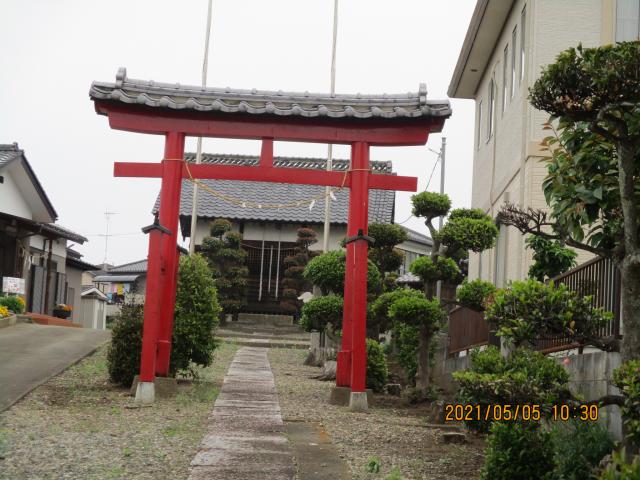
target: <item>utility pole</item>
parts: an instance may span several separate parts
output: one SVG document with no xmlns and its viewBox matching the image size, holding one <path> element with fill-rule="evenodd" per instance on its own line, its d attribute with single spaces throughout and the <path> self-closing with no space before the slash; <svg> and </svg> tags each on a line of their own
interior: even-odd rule
<svg viewBox="0 0 640 480">
<path fill-rule="evenodd" d="M 334 0 L 333 38 L 332 49 L 331 78 L 330 92 L 332 96 L 335 92 L 336 60 L 337 31 L 338 23 L 338 0 Z M 331 203 L 331 187 L 327 186 L 325 189 L 325 212 L 323 236 L 323 252 L 328 252 L 329 248 L 330 221 Z M 328 145 L 327 167 L 327 171 L 332 171 L 332 144 Z"/>
<path fill-rule="evenodd" d="M 209 48 L 211 25 L 212 13 L 212 0 L 208 0 L 208 9 L 204 51 L 202 71 L 202 87 L 205 87 L 207 82 L 208 64 Z M 195 239 L 197 224 L 198 185 L 197 183 L 193 182 L 192 185 L 193 190 L 191 222 L 190 234 L 189 251 L 190 255 L 195 254 Z M 198 137 L 197 141 L 196 164 L 200 164 L 202 155 L 202 137 Z"/>
<path fill-rule="evenodd" d="M 440 184 L 440 194 L 444 194 L 445 172 L 446 145 L 446 137 L 442 137 L 441 142 L 441 147 L 439 157 L 441 165 Z M 442 289 L 442 281 L 438 280 L 436 288 L 436 296 L 439 301 L 441 299 Z M 443 225 L 443 220 L 444 216 L 439 216 L 439 230 L 441 230 Z"/>
</svg>

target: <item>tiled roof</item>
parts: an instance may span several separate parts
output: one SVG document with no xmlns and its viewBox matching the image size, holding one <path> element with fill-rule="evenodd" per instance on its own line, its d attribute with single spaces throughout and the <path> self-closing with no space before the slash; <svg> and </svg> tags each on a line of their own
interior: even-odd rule
<svg viewBox="0 0 640 480">
<path fill-rule="evenodd" d="M 11 144 L 0 144 L 0 170 L 14 161 L 22 161 L 28 176 L 50 215 L 55 221 L 58 216 L 51 202 L 47 196 L 45 191 L 27 160 L 23 150 L 19 148 L 17 143 Z"/>
<path fill-rule="evenodd" d="M 142 273 L 147 271 L 147 259 L 143 259 L 138 261 L 132 262 L 126 264 L 115 266 L 109 269 L 107 273 L 111 274 L 114 273 Z"/>
<path fill-rule="evenodd" d="M 225 201 L 201 189 L 199 190 L 198 213 L 199 218 L 223 218 L 239 220 L 272 221 L 317 224 L 324 223 L 324 199 L 317 201 L 311 210 L 309 204 L 293 208 L 271 209 L 250 208 Z M 220 180 L 202 180 L 206 185 L 223 195 L 253 203 L 276 204 L 287 204 L 324 194 L 325 187 L 313 185 L 297 185 L 276 183 Z M 395 192 L 386 190 L 371 190 L 369 195 L 369 222 L 392 223 L 394 214 Z M 304 168 L 324 170 L 326 166 L 326 159 L 316 158 L 304 158 L 274 157 L 274 165 L 284 168 Z M 331 224 L 347 224 L 349 189 L 335 191 L 331 211 Z M 258 163 L 258 156 L 203 154 L 201 162 L 229 165 L 254 165 Z M 184 179 L 182 187 L 180 214 L 182 222 L 183 235 L 188 236 L 192 206 L 192 183 Z M 392 169 L 392 162 L 384 161 L 380 162 L 372 161 L 371 166 L 374 172 L 390 174 Z M 345 171 L 350 163 L 346 160 L 333 160 L 333 169 L 337 171 Z M 195 154 L 188 153 L 184 156 L 188 160 L 195 158 Z M 156 214 L 159 203 L 158 198 L 152 211 Z"/>
<path fill-rule="evenodd" d="M 428 236 L 419 232 L 413 230 L 407 227 L 400 225 L 408 234 L 408 239 L 415 242 L 431 246 L 433 245 L 432 239 Z"/>
<path fill-rule="evenodd" d="M 366 95 L 359 94 L 321 94 L 305 92 L 293 92 L 253 90 L 236 90 L 229 88 L 214 88 L 155 82 L 132 79 L 127 77 L 125 68 L 119 68 L 115 83 L 103 82 L 93 82 L 89 93 L 91 100 L 107 100 L 148 106 L 169 108 L 177 110 L 218 111 L 229 113 L 240 113 L 311 117 L 350 118 L 363 119 L 376 117 L 389 119 L 394 118 L 448 117 L 452 114 L 448 100 L 436 101 L 427 100 L 426 84 L 421 84 L 418 93 Z"/>
<path fill-rule="evenodd" d="M 85 237 L 61 226 L 57 224 L 49 223 L 42 223 L 42 230 L 72 241 L 78 243 L 82 244 L 89 240 Z"/>
</svg>

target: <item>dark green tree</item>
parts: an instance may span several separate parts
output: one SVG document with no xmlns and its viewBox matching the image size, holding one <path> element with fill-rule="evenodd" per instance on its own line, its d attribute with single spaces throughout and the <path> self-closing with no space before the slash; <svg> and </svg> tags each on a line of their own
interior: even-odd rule
<svg viewBox="0 0 640 480">
<path fill-rule="evenodd" d="M 317 256 L 317 252 L 310 250 L 309 247 L 317 242 L 317 234 L 313 229 L 304 227 L 297 230 L 296 246 L 294 255 L 286 257 L 284 261 L 286 268 L 284 272 L 283 287 L 283 299 L 280 305 L 293 314 L 298 315 L 302 306 L 302 302 L 298 298 L 303 292 L 311 290 L 313 285 L 303 276 L 305 268 L 311 259 Z"/>
<path fill-rule="evenodd" d="M 434 334 L 440 329 L 446 316 L 440 302 L 435 299 L 438 281 L 455 283 L 463 280 L 458 261 L 465 257 L 468 250 L 478 252 L 492 247 L 499 231 L 491 218 L 479 209 L 457 209 L 450 212 L 451 202 L 447 195 L 430 192 L 422 192 L 412 197 L 413 215 L 423 218 L 433 240 L 432 254 L 416 259 L 410 267 L 411 272 L 420 277 L 423 283 L 424 293 L 421 298 L 400 298 L 389 306 L 389 314 L 394 320 L 416 326 L 420 330 L 417 355 L 416 390 L 415 398 L 430 398 L 430 385 L 429 352 Z M 433 224 L 433 220 L 449 213 L 449 219 L 439 232 Z"/>
<path fill-rule="evenodd" d="M 544 128 L 552 133 L 542 144 L 549 150 L 548 174 L 542 186 L 550 209 L 550 215 L 543 211 L 505 205 L 499 215 L 501 223 L 514 226 L 524 233 L 560 241 L 569 246 L 585 250 L 614 261 L 620 269 L 621 275 L 623 337 L 621 351 L 623 361 L 640 358 L 640 221 L 638 208 L 640 199 L 640 42 L 626 42 L 595 48 L 571 48 L 561 53 L 554 63 L 546 66 L 530 91 L 530 101 L 533 106 L 550 114 L 551 118 Z"/>
<path fill-rule="evenodd" d="M 248 272 L 246 262 L 247 252 L 241 248 L 242 237 L 240 233 L 231 231 L 231 223 L 225 219 L 216 219 L 211 223 L 210 236 L 205 238 L 202 243 L 201 252 L 207 260 L 214 279 L 221 310 L 221 318 L 223 322 L 226 315 L 231 314 L 235 319 L 240 310 L 246 303 L 246 291 Z"/>
<path fill-rule="evenodd" d="M 396 288 L 395 280 L 397 277 L 396 273 L 402 265 L 404 261 L 404 252 L 395 247 L 408 239 L 407 231 L 398 225 L 390 224 L 373 223 L 369 225 L 368 234 L 375 239 L 375 243 L 369 247 L 368 252 L 369 259 L 375 264 L 383 277 L 383 287 L 384 291 Z"/>
<path fill-rule="evenodd" d="M 173 347 L 170 359 L 170 371 L 174 375 L 178 372 L 187 372 L 194 373 L 192 363 L 204 367 L 211 365 L 217 343 L 215 339 L 215 331 L 219 323 L 218 319 L 221 309 L 218 303 L 217 293 L 214 280 L 206 259 L 198 254 L 190 256 L 180 256 L 179 274 L 176 298 L 173 334 Z"/>
</svg>

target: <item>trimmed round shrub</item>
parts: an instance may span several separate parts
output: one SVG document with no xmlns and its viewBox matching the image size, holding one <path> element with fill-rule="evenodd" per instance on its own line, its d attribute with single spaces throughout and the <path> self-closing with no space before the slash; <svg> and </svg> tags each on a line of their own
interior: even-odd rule
<svg viewBox="0 0 640 480">
<path fill-rule="evenodd" d="M 369 258 L 377 267 L 380 272 L 396 272 L 402 265 L 404 263 L 405 255 L 402 250 L 394 248 L 371 248 L 369 251 Z"/>
<path fill-rule="evenodd" d="M 107 363 L 110 380 L 126 387 L 130 387 L 133 381 L 134 376 L 139 373 L 141 362 L 142 334 L 143 324 L 143 305 L 124 304 L 119 315 L 112 326 L 111 341 L 107 354 Z"/>
<path fill-rule="evenodd" d="M 205 258 L 198 254 L 191 256 L 182 256 L 180 260 L 173 332 L 173 346 L 171 354 L 170 369 L 172 373 L 191 371 L 192 374 L 191 363 L 205 367 L 211 364 L 217 344 L 214 333 L 218 325 L 221 309 L 218 303 L 217 294 L 214 281 Z"/>
<path fill-rule="evenodd" d="M 346 256 L 345 251 L 331 251 L 311 259 L 304 269 L 304 277 L 322 290 L 326 294 L 330 293 L 339 294 L 344 291 L 344 287 Z M 378 269 L 369 259 L 368 266 L 367 283 L 369 292 L 375 292 L 379 290 L 382 281 L 382 277 Z"/>
<path fill-rule="evenodd" d="M 481 480 L 528 480 L 549 478 L 548 474 L 554 470 L 554 449 L 551 434 L 542 430 L 538 422 L 512 422 L 497 422 L 493 424 L 488 438 L 485 456 L 485 463 L 480 476 Z"/>
<path fill-rule="evenodd" d="M 401 298 L 408 297 L 424 298 L 424 294 L 417 290 L 405 288 L 398 288 L 398 289 L 387 292 L 377 297 L 375 301 L 370 304 L 370 313 L 372 318 L 380 327 L 381 331 L 386 330 L 392 319 L 389 315 L 389 308 L 395 301 Z"/>
<path fill-rule="evenodd" d="M 221 238 L 226 232 L 228 232 L 232 229 L 232 225 L 230 221 L 226 219 L 216 219 L 210 223 L 210 236 L 215 237 Z"/>
<path fill-rule="evenodd" d="M 452 281 L 456 279 L 461 273 L 459 268 L 453 259 L 444 257 L 440 255 L 435 258 L 435 261 L 429 256 L 420 257 L 410 264 L 410 271 L 414 274 L 420 277 L 423 282 L 432 282 L 437 280 Z"/>
<path fill-rule="evenodd" d="M 393 334 L 398 351 L 397 356 L 397 360 L 404 371 L 407 383 L 411 385 L 415 384 L 415 378 L 417 370 L 417 354 L 419 346 L 419 339 L 420 331 L 418 327 L 398 322 L 394 325 Z"/>
<path fill-rule="evenodd" d="M 370 339 L 366 339 L 367 357 L 366 380 L 366 386 L 376 392 L 382 392 L 387 382 L 388 376 L 388 368 L 385 354 L 383 348 L 378 341 Z"/>
<path fill-rule="evenodd" d="M 329 322 L 332 324 L 334 330 L 338 330 L 342 328 L 343 309 L 343 300 L 342 296 L 336 295 L 329 295 L 315 298 L 304 304 L 301 310 L 302 315 L 300 321 L 301 326 L 307 331 L 316 330 L 324 330 Z"/>
<path fill-rule="evenodd" d="M 462 285 L 456 290 L 456 300 L 463 306 L 479 312 L 484 311 L 486 299 L 495 293 L 496 289 L 492 283 L 478 279 L 471 281 L 465 279 Z"/>
<path fill-rule="evenodd" d="M 25 302 L 23 298 L 18 296 L 8 296 L 4 297 L 0 297 L 0 306 L 5 306 L 11 311 L 16 314 L 20 314 L 24 312 L 25 308 Z"/>
<path fill-rule="evenodd" d="M 389 316 L 395 320 L 411 325 L 420 326 L 424 325 L 432 332 L 437 331 L 440 324 L 446 316 L 446 312 L 442 307 L 437 299 L 433 299 L 429 300 L 424 297 L 406 296 L 393 301 L 389 309 Z"/>
<path fill-rule="evenodd" d="M 374 238 L 375 240 L 373 247 L 378 248 L 392 248 L 408 239 L 408 235 L 405 229 L 398 225 L 394 224 L 371 223 L 368 227 L 368 235 Z"/>
<path fill-rule="evenodd" d="M 454 220 L 462 218 L 469 218 L 481 220 L 487 218 L 488 216 L 482 209 L 476 208 L 458 208 L 451 211 L 448 218 L 450 220 Z"/>
<path fill-rule="evenodd" d="M 451 207 L 451 201 L 448 195 L 425 191 L 411 196 L 411 199 L 413 206 L 412 212 L 414 216 L 430 219 L 437 217 L 446 215 Z"/>
<path fill-rule="evenodd" d="M 485 218 L 480 219 L 465 217 L 450 219 L 439 232 L 439 237 L 443 245 L 447 246 L 451 250 L 470 250 L 477 253 L 489 248 L 492 248 L 498 235 L 498 229 L 490 217 L 485 215 Z"/>
</svg>

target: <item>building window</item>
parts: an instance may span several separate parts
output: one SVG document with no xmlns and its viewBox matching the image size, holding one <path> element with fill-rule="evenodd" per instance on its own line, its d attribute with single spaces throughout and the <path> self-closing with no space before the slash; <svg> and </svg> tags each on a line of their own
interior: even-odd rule
<svg viewBox="0 0 640 480">
<path fill-rule="evenodd" d="M 502 89 L 502 112 L 504 113 L 506 109 L 507 104 L 508 90 L 508 68 L 509 48 L 508 43 L 504 50 L 503 58 L 502 81 L 503 82 Z"/>
<path fill-rule="evenodd" d="M 515 93 L 516 79 L 516 48 L 512 48 L 511 55 L 511 97 L 513 97 Z M 512 33 L 512 46 L 517 45 L 517 27 L 515 27 Z"/>
<path fill-rule="evenodd" d="M 493 134 L 494 124 L 495 102 L 495 86 L 494 81 L 492 78 L 489 83 L 488 90 L 488 107 L 487 130 L 487 134 L 486 141 L 488 142 Z"/>
<path fill-rule="evenodd" d="M 640 36 L 640 0 L 617 0 L 616 5 L 616 40 L 617 42 L 638 40 Z"/>
<path fill-rule="evenodd" d="M 477 138 L 477 148 L 479 148 L 480 144 L 481 133 L 483 120 L 483 102 L 484 101 L 480 100 L 478 106 L 478 124 L 477 133 L 478 131 Z"/>
<path fill-rule="evenodd" d="M 526 5 L 521 12 L 521 22 L 520 45 L 520 62 L 519 69 L 520 77 L 519 79 L 521 84 L 524 77 L 525 67 L 525 51 L 526 17 Z"/>
</svg>

